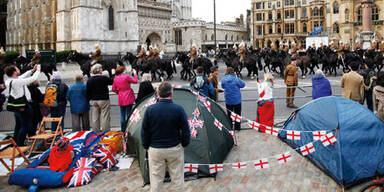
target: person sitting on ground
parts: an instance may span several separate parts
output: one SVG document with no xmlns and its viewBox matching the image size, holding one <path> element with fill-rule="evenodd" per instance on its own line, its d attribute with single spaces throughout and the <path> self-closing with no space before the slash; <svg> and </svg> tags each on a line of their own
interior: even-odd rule
<svg viewBox="0 0 384 192">
<path fill-rule="evenodd" d="M 197 91 L 202 95 L 210 98 L 213 99 L 215 92 L 214 88 L 212 85 L 212 84 L 204 74 L 204 68 L 200 66 L 196 69 L 196 77 L 191 81 L 190 85 L 193 89 Z"/>
<path fill-rule="evenodd" d="M 331 96 L 332 95 L 332 91 L 331 86 L 329 81 L 324 75 L 323 71 L 319 69 L 320 70 L 317 70 L 315 74 L 312 78 L 312 99 L 314 100 L 321 97 Z"/>
<path fill-rule="evenodd" d="M 384 72 L 382 71 L 381 71 L 377 73 L 377 78 L 376 85 L 373 90 L 373 101 L 374 111 L 377 116 L 383 121 L 384 121 Z"/>
<path fill-rule="evenodd" d="M 62 172 L 67 171 L 68 168 L 72 162 L 74 157 L 74 150 L 73 152 L 74 147 L 73 146 L 69 144 L 69 139 L 64 137 L 62 139 L 57 142 L 55 146 L 51 149 L 48 160 L 49 166 L 49 168 L 53 171 L 58 172 Z"/>
<path fill-rule="evenodd" d="M 259 96 L 259 98 L 257 102 L 257 113 L 256 122 L 257 122 L 263 125 L 273 127 L 274 123 L 274 106 L 273 91 L 272 87 L 274 84 L 274 78 L 271 73 L 265 73 L 264 76 L 264 81 L 262 84 L 258 79 L 257 83 L 257 87 Z M 260 127 L 259 131 L 261 132 L 265 132 L 265 128 L 264 127 Z"/>
<path fill-rule="evenodd" d="M 139 89 L 138 94 L 136 100 L 136 104 L 140 102 L 142 100 L 149 95 L 152 95 L 155 91 L 151 82 L 152 80 L 151 74 L 145 73 L 144 75 L 143 73 L 142 81 L 139 86 Z"/>
<path fill-rule="evenodd" d="M 348 73 L 343 75 L 341 81 L 341 88 L 343 88 L 343 92 L 342 96 L 360 103 L 361 104 L 363 104 L 364 100 L 364 88 L 365 90 L 364 83 L 364 78 L 355 71 L 358 71 L 361 65 L 357 62 L 352 62 L 349 67 L 351 71 Z"/>
<path fill-rule="evenodd" d="M 79 74 L 74 77 L 76 78 L 75 79 L 76 83 L 71 86 L 68 91 L 66 97 L 69 102 L 70 102 L 70 106 L 72 117 L 72 130 L 73 132 L 82 131 L 89 131 L 90 129 L 90 121 L 89 117 L 90 105 L 88 100 L 87 99 L 86 86 L 83 82 L 83 75 Z"/>
</svg>

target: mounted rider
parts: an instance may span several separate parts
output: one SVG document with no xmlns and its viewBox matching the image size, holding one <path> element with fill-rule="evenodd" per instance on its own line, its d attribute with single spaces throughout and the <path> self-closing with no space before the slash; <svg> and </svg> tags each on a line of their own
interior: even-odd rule
<svg viewBox="0 0 384 192">
<path fill-rule="evenodd" d="M 189 62 L 192 64 L 194 64 L 198 56 L 197 53 L 197 49 L 195 44 L 192 44 L 189 56 L 190 58 Z"/>
<path fill-rule="evenodd" d="M 154 50 L 153 59 L 156 60 L 160 59 L 160 52 L 158 47 L 156 46 L 155 45 Z"/>
<path fill-rule="evenodd" d="M 237 54 L 238 49 L 236 45 L 235 43 L 234 46 L 231 48 L 233 49 L 228 51 L 228 56 L 231 58 L 235 58 Z"/>
<path fill-rule="evenodd" d="M 298 49 L 295 42 L 292 42 L 292 45 L 291 54 L 293 57 L 297 57 L 298 55 Z"/>
<path fill-rule="evenodd" d="M 153 60 L 154 59 L 154 55 L 153 46 L 151 45 L 150 44 L 148 54 L 146 58 L 147 61 Z"/>
<path fill-rule="evenodd" d="M 363 61 L 364 53 L 364 51 L 361 47 L 361 45 L 359 41 L 357 40 L 356 39 L 355 46 L 354 55 L 361 61 Z"/>
<path fill-rule="evenodd" d="M 330 42 L 330 47 L 329 47 L 332 53 L 333 52 L 337 52 L 335 45 L 333 41 Z"/>
<path fill-rule="evenodd" d="M 101 53 L 101 49 L 99 44 L 95 44 L 95 49 L 96 49 L 95 53 L 91 54 L 91 58 L 94 60 L 91 62 L 91 66 L 97 63 L 100 63 L 102 59 Z"/>
<path fill-rule="evenodd" d="M 30 63 L 26 66 L 29 67 L 34 67 L 35 65 L 40 63 L 41 59 L 41 55 L 39 50 L 37 46 L 35 50 L 35 51 Z"/>
<path fill-rule="evenodd" d="M 245 44 L 243 41 L 239 46 L 239 53 L 238 51 L 239 61 L 240 63 L 244 63 L 245 55 L 246 51 Z"/>
<path fill-rule="evenodd" d="M 384 57 L 384 40 L 382 41 L 381 42 L 379 46 L 379 49 L 380 51 L 383 55 Z"/>
<path fill-rule="evenodd" d="M 137 58 L 138 58 L 137 64 L 139 65 L 146 61 L 146 45 L 143 44 L 141 47 L 140 53 L 139 54 Z"/>
</svg>

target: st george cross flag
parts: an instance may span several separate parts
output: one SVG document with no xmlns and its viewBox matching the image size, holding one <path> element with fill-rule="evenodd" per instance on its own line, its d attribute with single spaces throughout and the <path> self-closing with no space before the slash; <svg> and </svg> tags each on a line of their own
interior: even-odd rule
<svg viewBox="0 0 384 192">
<path fill-rule="evenodd" d="M 205 103 L 207 100 L 207 98 L 203 96 L 199 95 L 198 94 L 198 99 L 201 103 Z"/>
<path fill-rule="evenodd" d="M 204 105 L 208 111 L 211 111 L 211 103 L 208 101 L 206 101 L 205 103 L 204 101 Z"/>
<path fill-rule="evenodd" d="M 91 180 L 93 176 L 94 172 L 94 168 L 95 160 L 96 159 L 92 158 L 81 157 L 76 163 L 75 168 L 73 172 L 72 178 L 68 184 L 68 187 L 73 187 L 80 186 L 88 184 Z"/>
<path fill-rule="evenodd" d="M 320 138 L 326 135 L 326 131 L 313 131 L 313 140 L 315 141 L 320 140 Z"/>
<path fill-rule="evenodd" d="M 275 136 L 278 136 L 279 131 L 280 130 L 272 127 L 270 127 L 266 126 L 265 129 L 265 133 Z"/>
<path fill-rule="evenodd" d="M 194 118 L 199 118 L 200 114 L 200 110 L 197 108 L 193 111 L 192 115 L 193 113 Z"/>
<path fill-rule="evenodd" d="M 191 93 L 193 93 L 195 95 L 199 95 L 199 93 L 191 89 L 191 91 L 190 89 Z"/>
<path fill-rule="evenodd" d="M 327 147 L 329 145 L 334 144 L 337 140 L 335 136 L 334 136 L 332 132 L 331 132 L 326 135 L 322 137 L 320 138 L 322 139 L 320 139 L 324 146 L 325 147 Z"/>
<path fill-rule="evenodd" d="M 258 131 L 259 129 L 260 124 L 254 121 L 248 120 L 248 124 L 250 128 L 255 130 Z"/>
<path fill-rule="evenodd" d="M 172 85 L 173 88 L 182 88 L 182 86 L 180 85 Z"/>
<path fill-rule="evenodd" d="M 292 140 L 300 140 L 301 138 L 301 132 L 299 131 L 288 130 L 287 133 L 287 139 Z"/>
<path fill-rule="evenodd" d="M 231 119 L 236 122 L 240 123 L 242 118 L 241 116 L 233 112 L 231 112 Z"/>
<path fill-rule="evenodd" d="M 219 122 L 216 118 L 214 121 L 214 124 L 221 132 L 223 128 L 223 124 L 221 122 L 220 124 L 220 120 Z"/>
<path fill-rule="evenodd" d="M 234 131 L 229 131 L 229 133 L 234 139 L 234 133 L 235 135 Z"/>
<path fill-rule="evenodd" d="M 216 173 L 220 171 L 223 171 L 223 164 L 210 164 L 209 166 L 209 170 L 210 174 Z"/>
<path fill-rule="evenodd" d="M 137 109 L 135 109 L 131 115 L 129 121 L 132 121 L 130 122 L 135 121 L 136 123 L 139 122 L 141 120 L 140 111 Z"/>
<path fill-rule="evenodd" d="M 243 169 L 247 167 L 247 163 L 245 162 L 240 162 L 236 163 L 232 163 L 232 168 L 235 169 Z"/>
<path fill-rule="evenodd" d="M 292 157 L 289 152 L 286 152 L 282 154 L 276 156 L 276 158 L 279 163 L 279 164 L 283 164 L 287 163 L 287 162 L 292 160 Z"/>
<path fill-rule="evenodd" d="M 198 173 L 198 164 L 185 164 L 184 168 L 184 172 Z"/>
<path fill-rule="evenodd" d="M 146 107 L 148 107 L 156 103 L 157 101 L 157 99 L 155 97 L 151 99 L 147 102 Z"/>
<path fill-rule="evenodd" d="M 256 170 L 264 169 L 269 168 L 269 163 L 267 158 L 263 158 L 265 159 L 262 159 L 254 161 L 254 165 Z"/>
<path fill-rule="evenodd" d="M 315 150 L 315 149 L 312 142 L 310 143 L 309 143 L 301 147 L 300 148 L 301 152 L 303 156 L 306 156 L 316 151 Z"/>
</svg>

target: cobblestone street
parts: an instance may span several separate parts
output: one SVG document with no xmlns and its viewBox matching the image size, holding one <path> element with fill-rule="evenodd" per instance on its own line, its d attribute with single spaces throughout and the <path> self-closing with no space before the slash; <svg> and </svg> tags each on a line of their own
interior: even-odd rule
<svg viewBox="0 0 384 192">
<path fill-rule="evenodd" d="M 230 165 L 226 165 L 223 172 L 219 172 L 216 179 L 212 178 L 203 178 L 196 180 L 185 182 L 185 191 L 190 192 L 194 191 L 209 192 L 237 192 L 254 191 L 261 192 L 265 191 L 282 192 L 318 192 L 333 192 L 341 190 L 335 182 L 306 159 L 294 151 L 287 145 L 281 141 L 276 137 L 257 132 L 253 130 L 243 130 L 237 135 L 238 146 L 233 148 L 225 162 L 229 163 L 241 161 L 256 160 L 260 158 L 266 157 L 289 151 L 293 157 L 293 160 L 284 165 L 280 165 L 276 161 L 272 161 L 271 168 L 260 171 L 256 169 L 249 163 L 246 169 L 232 169 Z M 149 191 L 149 186 L 142 188 L 142 180 L 137 161 L 135 161 L 129 170 L 121 170 L 113 172 L 104 172 L 97 175 L 89 185 L 69 189 L 64 187 L 56 189 L 44 189 L 40 191 L 62 191 L 83 192 L 87 191 L 92 192 L 112 192 L 117 191 L 144 192 Z M 7 184 L 8 177 L 0 177 L 0 191 L 9 192 L 25 191 L 28 189 L 15 186 L 11 186 Z M 357 186 L 345 191 L 357 191 L 361 188 Z M 169 182 L 166 187 L 171 191 Z"/>
</svg>

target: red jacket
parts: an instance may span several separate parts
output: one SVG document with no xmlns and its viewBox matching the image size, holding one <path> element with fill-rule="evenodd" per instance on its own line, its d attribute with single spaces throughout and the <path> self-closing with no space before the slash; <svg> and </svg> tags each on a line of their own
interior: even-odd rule
<svg viewBox="0 0 384 192">
<path fill-rule="evenodd" d="M 133 79 L 130 75 L 124 74 L 120 74 L 114 78 L 113 86 L 112 87 L 112 91 L 118 94 L 118 102 L 119 106 L 126 106 L 134 103 L 135 101 L 135 97 L 133 89 L 131 87 L 131 83 L 137 84 L 136 83 L 138 82 L 138 78 L 137 74 L 134 74 L 134 78 Z"/>
</svg>

